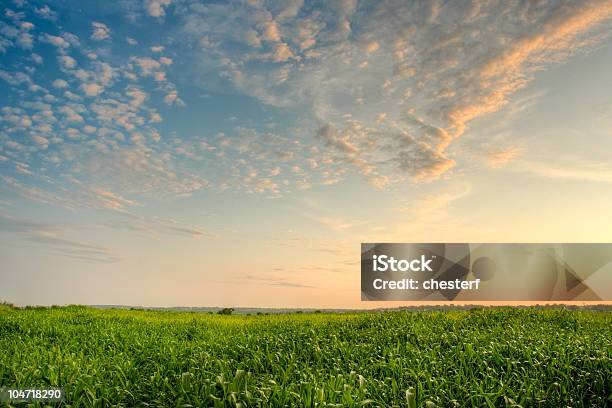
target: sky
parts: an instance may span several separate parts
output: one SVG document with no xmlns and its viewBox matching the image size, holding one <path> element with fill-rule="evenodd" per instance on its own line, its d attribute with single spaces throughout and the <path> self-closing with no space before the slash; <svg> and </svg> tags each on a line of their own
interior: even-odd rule
<svg viewBox="0 0 612 408">
<path fill-rule="evenodd" d="M 311 307 L 380 307 L 360 301 L 360 242 L 612 242 L 612 1 L 317 1 L 287 0 L 267 1 L 123 0 L 108 2 L 6 0 L 0 8 L 0 298 L 18 304 L 112 304 L 154 306 Z"/>
</svg>

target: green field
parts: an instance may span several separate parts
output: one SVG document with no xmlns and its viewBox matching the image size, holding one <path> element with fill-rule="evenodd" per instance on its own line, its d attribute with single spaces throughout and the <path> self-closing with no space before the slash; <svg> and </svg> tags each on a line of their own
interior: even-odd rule
<svg viewBox="0 0 612 408">
<path fill-rule="evenodd" d="M 126 310 L 102 310 L 77 307 L 26 310 L 0 307 L 0 386 L 21 387 L 63 387 L 66 391 L 65 406 L 183 407 L 196 406 L 351 406 L 450 407 L 454 406 L 591 407 L 612 406 L 612 312 L 521 309 L 492 309 L 465 311 L 389 312 L 338 314 L 233 315 L 228 316 L 199 313 Z"/>
</svg>

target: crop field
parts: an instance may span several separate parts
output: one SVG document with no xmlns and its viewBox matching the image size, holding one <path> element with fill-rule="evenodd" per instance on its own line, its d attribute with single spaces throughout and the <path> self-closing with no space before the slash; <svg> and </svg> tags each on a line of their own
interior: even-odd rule
<svg viewBox="0 0 612 408">
<path fill-rule="evenodd" d="M 40 309 L 16 309 L 0 306 L 0 387 L 63 387 L 66 394 L 62 406 L 89 407 L 140 407 L 254 406 L 293 407 L 367 406 L 430 407 L 474 406 L 483 407 L 612 407 L 612 313 L 581 310 L 489 309 L 466 311 L 339 313 L 264 315 L 214 315 L 202 313 L 127 310 L 102 310 L 79 307 Z"/>
</svg>

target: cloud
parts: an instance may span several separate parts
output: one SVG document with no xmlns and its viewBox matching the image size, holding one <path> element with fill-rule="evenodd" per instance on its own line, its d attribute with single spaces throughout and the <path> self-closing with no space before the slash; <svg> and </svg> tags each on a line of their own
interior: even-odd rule
<svg viewBox="0 0 612 408">
<path fill-rule="evenodd" d="M 0 69 L 0 79 L 5 81 L 11 85 L 15 86 L 19 85 L 23 83 L 31 83 L 31 79 L 28 75 L 21 72 L 15 72 L 11 73 Z"/>
<path fill-rule="evenodd" d="M 214 236 L 198 226 L 190 225 L 185 225 L 175 220 L 159 217 L 153 217 L 143 216 L 130 212 L 125 211 L 118 214 L 124 218 L 123 220 L 116 220 L 106 223 L 107 227 L 132 231 L 145 234 L 156 238 L 160 235 L 168 234 L 186 237 L 196 239 L 208 238 Z"/>
<path fill-rule="evenodd" d="M 33 201 L 44 203 L 71 210 L 82 208 L 97 209 L 102 209 L 120 212 L 125 212 L 127 208 L 137 205 L 135 201 L 127 199 L 107 189 L 100 187 L 87 185 L 74 178 L 70 178 L 67 186 L 60 187 L 58 191 L 52 191 L 50 187 L 60 183 L 54 182 L 48 188 L 29 186 L 13 177 L 3 175 L 2 180 L 6 187 L 23 197 Z M 39 136 L 34 136 L 36 143 L 44 149 L 49 145 L 47 139 Z M 26 166 L 24 173 L 31 175 Z"/>
<path fill-rule="evenodd" d="M 52 86 L 59 89 L 65 88 L 69 85 L 68 84 L 65 80 L 61 79 L 57 79 L 52 82 Z"/>
<path fill-rule="evenodd" d="M 328 124 L 319 129 L 317 136 L 324 141 L 326 145 L 332 147 L 341 152 L 348 155 L 354 155 L 359 153 L 359 149 L 350 141 L 351 135 L 347 132 L 342 133 L 330 125 Z"/>
<path fill-rule="evenodd" d="M 134 201 L 127 199 L 116 194 L 112 192 L 99 187 L 90 187 L 89 190 L 95 196 L 99 206 L 106 209 L 118 211 L 118 210 L 122 210 L 127 206 L 132 206 L 136 204 Z"/>
<path fill-rule="evenodd" d="M 244 35 L 244 40 L 247 44 L 251 46 L 251 47 L 258 48 L 261 46 L 261 41 L 256 30 L 248 30 Z"/>
<path fill-rule="evenodd" d="M 490 151 L 487 158 L 487 162 L 490 168 L 501 168 L 521 154 L 523 150 L 519 147 L 515 146 L 511 146 L 506 148 L 501 149 L 497 149 Z"/>
<path fill-rule="evenodd" d="M 78 36 L 68 32 L 63 32 L 61 36 L 69 44 L 76 47 L 80 46 L 80 41 L 78 37 Z"/>
<path fill-rule="evenodd" d="M 249 275 L 245 275 L 239 278 L 240 282 L 249 283 L 268 286 L 275 286 L 289 288 L 315 288 L 312 285 L 300 282 L 289 280 L 282 278 L 274 276 L 265 276 Z"/>
<path fill-rule="evenodd" d="M 318 149 L 298 141 L 297 135 L 285 135 L 272 132 L 260 132 L 252 128 L 238 127 L 230 134 L 219 134 L 213 138 L 201 138 L 193 144 L 183 143 L 179 150 L 188 158 L 194 160 L 205 160 L 211 172 L 215 174 L 222 174 L 215 185 L 222 190 L 233 189 L 249 193 L 262 194 L 269 198 L 275 198 L 296 190 L 306 189 L 312 185 L 322 184 L 325 179 L 341 177 L 342 173 L 342 164 L 334 163 L 326 157 L 321 157 L 319 163 L 311 157 L 318 154 Z M 339 168 L 330 169 L 332 165 Z"/>
<path fill-rule="evenodd" d="M 76 60 L 73 58 L 67 55 L 63 55 L 59 57 L 59 61 L 61 66 L 66 69 L 72 69 L 76 67 Z"/>
<path fill-rule="evenodd" d="M 390 182 L 389 177 L 385 176 L 374 176 L 369 179 L 369 183 L 375 188 L 381 190 L 379 189 L 384 189 L 389 183 Z"/>
<path fill-rule="evenodd" d="M 89 125 L 85 125 L 83 128 L 83 130 L 85 133 L 92 134 L 96 132 L 97 128 L 93 126 Z"/>
<path fill-rule="evenodd" d="M 99 262 L 117 262 L 121 259 L 109 249 L 69 239 L 63 236 L 67 231 L 67 226 L 47 224 L 34 221 L 24 220 L 0 213 L 0 230 L 4 233 L 16 234 L 20 235 L 23 239 L 49 251 L 57 253 L 67 257 Z"/>
<path fill-rule="evenodd" d="M 89 97 L 93 97 L 97 96 L 103 91 L 103 87 L 101 85 L 94 83 L 85 83 L 81 85 L 81 89 L 85 94 L 85 95 Z"/>
<path fill-rule="evenodd" d="M 134 134 L 132 140 L 133 146 L 109 147 L 93 143 L 89 144 L 81 144 L 72 148 L 71 173 L 78 177 L 79 183 L 78 187 L 82 192 L 85 185 L 103 186 L 107 189 L 127 196 L 136 195 L 151 197 L 177 197 L 189 195 L 205 186 L 206 182 L 201 176 L 195 175 L 182 168 L 177 168 L 173 156 L 164 151 L 164 146 L 151 147 L 143 134 Z"/>
<path fill-rule="evenodd" d="M 49 145 L 49 140 L 44 137 L 37 135 L 33 135 L 32 138 L 33 141 L 39 146 L 43 149 L 46 149 Z"/>
<path fill-rule="evenodd" d="M 157 127 L 163 118 L 151 104 L 159 102 L 180 106 L 184 104 L 175 85 L 166 79 L 164 69 L 172 65 L 173 59 L 166 57 L 118 58 L 115 54 L 109 55 L 110 49 L 101 49 L 95 53 L 81 47 L 77 36 L 67 32 L 55 35 L 43 33 L 37 38 L 58 47 L 57 59 L 49 58 L 45 70 L 55 71 L 59 68 L 68 78 L 51 78 L 36 71 L 31 58 L 43 60 L 38 54 L 27 53 L 17 59 L 26 72 L 0 70 L 0 78 L 16 89 L 10 90 L 17 106 L 0 107 L 0 117 L 3 127 L 0 137 L 0 152 L 7 170 L 0 183 L 2 189 L 30 200 L 71 210 L 91 209 L 124 212 L 139 205 L 141 199 L 148 200 L 189 195 L 208 184 L 202 176 L 179 160 L 169 145 L 172 138 L 165 138 Z M 163 228 L 178 234 L 202 236 L 204 231 L 167 220 Z M 96 22 L 92 24 L 95 39 L 103 39 L 101 33 L 107 27 Z M 151 75 L 159 81 L 153 88 L 143 78 Z M 81 58 L 66 54 L 71 45 Z M 34 83 L 33 78 L 42 85 Z"/>
<path fill-rule="evenodd" d="M 380 48 L 380 44 L 376 41 L 369 41 L 362 44 L 362 49 L 366 54 L 370 54 L 376 51 Z"/>
<path fill-rule="evenodd" d="M 62 37 L 51 35 L 46 33 L 42 35 L 41 35 L 39 39 L 43 42 L 51 44 L 59 48 L 68 48 L 71 44 L 63 38 Z"/>
<path fill-rule="evenodd" d="M 132 106 L 137 108 L 141 106 L 146 101 L 148 94 L 141 89 L 134 87 L 129 87 L 126 91 L 126 95 L 128 95 L 131 99 L 132 100 L 128 103 Z"/>
<path fill-rule="evenodd" d="M 312 215 L 306 216 L 314 221 L 331 230 L 338 232 L 347 230 L 352 229 L 359 226 L 363 226 L 366 221 L 358 220 L 347 220 L 340 218 L 327 217 Z"/>
<path fill-rule="evenodd" d="M 410 201 L 400 208 L 400 211 L 408 214 L 411 219 L 418 219 L 425 223 L 428 218 L 446 216 L 446 212 L 453 203 L 467 196 L 471 193 L 472 189 L 471 185 L 463 183 L 464 184 L 453 185 L 441 190 Z"/>
<path fill-rule="evenodd" d="M 546 1 L 538 8 L 509 3 L 447 4 L 440 6 L 381 0 L 373 9 L 353 1 L 325 2 L 304 6 L 302 2 L 217 2 L 201 4 L 189 0 L 185 2 L 143 1 L 148 14 L 163 18 L 170 5 L 178 27 L 172 40 L 163 46 L 153 40 L 141 48 L 145 55 L 134 55 L 136 48 L 105 47 L 95 52 L 79 46 L 79 37 L 64 31 L 37 34 L 37 39 L 57 46 L 57 61 L 47 58 L 45 69 L 60 68 L 66 79 L 40 75 L 29 50 L 18 62 L 23 72 L 0 70 L 0 78 L 9 84 L 21 111 L 2 111 L 4 136 L 2 156 L 11 158 L 11 170 L 34 179 L 18 179 L 31 195 L 50 201 L 72 200 L 77 191 L 93 207 L 131 206 L 86 189 L 90 185 L 131 201 L 136 195 L 188 195 L 204 187 L 232 189 L 273 198 L 315 186 L 331 186 L 356 173 L 376 189 L 391 188 L 402 181 L 426 182 L 459 172 L 452 147 L 467 129 L 470 121 L 504 107 L 513 92 L 527 85 L 536 72 L 596 46 L 607 34 L 604 23 L 612 14 L 607 4 L 588 1 L 562 4 Z M 183 107 L 185 90 L 168 80 L 173 69 L 179 78 L 188 66 L 189 84 L 210 91 L 237 93 L 300 118 L 292 122 L 276 124 L 264 117 L 259 126 L 224 128 L 221 134 L 187 134 L 172 133 L 173 109 L 162 106 Z M 517 158 L 517 151 L 490 149 L 491 144 L 477 152 L 477 161 L 497 167 Z M 10 41 L 13 46 L 20 31 L 35 33 L 21 18 L 14 22 Z M 102 37 L 111 33 L 106 25 L 94 21 L 91 26 Z M 156 23 L 153 32 L 159 40 L 168 27 Z M 44 103 L 50 106 L 39 110 L 21 103 Z M 331 219 L 328 223 L 341 230 L 346 221 Z M 68 180 L 70 176 L 80 181 L 80 186 Z M 172 50 L 172 58 L 163 54 Z"/>
<path fill-rule="evenodd" d="M 516 2 L 469 3 L 450 3 L 438 8 L 434 2 L 422 4 L 384 0 L 377 3 L 375 8 L 361 7 L 354 1 L 330 2 L 314 8 L 296 7 L 279 18 L 281 12 L 269 3 L 259 1 L 246 8 L 236 4 L 189 8 L 189 14 L 177 8 L 187 39 L 195 44 L 205 37 L 216 47 L 202 47 L 200 65 L 207 85 L 213 77 L 230 83 L 235 89 L 268 105 L 282 108 L 311 109 L 312 132 L 336 160 L 352 165 L 356 171 L 379 186 L 386 176 L 387 186 L 408 179 L 417 182 L 435 180 L 455 169 L 456 163 L 448 148 L 466 132 L 471 121 L 506 107 L 511 95 L 528 85 L 535 73 L 565 61 L 575 53 L 589 51 L 606 37 L 605 24 L 612 16 L 612 3 L 586 0 L 571 3 L 545 2 L 539 7 L 528 7 Z M 245 49 L 235 47 L 237 39 Z"/>
<path fill-rule="evenodd" d="M 92 30 L 91 39 L 98 41 L 105 40 L 110 38 L 110 30 L 105 24 L 98 22 L 92 22 L 91 25 L 92 26 Z"/>
<path fill-rule="evenodd" d="M 180 106 L 184 106 L 184 102 L 182 100 L 179 96 L 178 91 L 175 89 L 171 89 L 165 96 L 163 100 L 167 105 L 171 105 L 175 104 Z"/>
<path fill-rule="evenodd" d="M 272 60 L 275 62 L 284 62 L 289 60 L 290 59 L 295 58 L 295 56 L 289 47 L 286 43 L 280 43 L 275 46 L 274 52 L 272 56 Z"/>
<path fill-rule="evenodd" d="M 552 179 L 593 182 L 602 183 L 612 183 L 612 167 L 605 163 L 582 163 L 578 162 L 556 163 L 531 162 L 527 161 L 517 165 L 517 170 L 522 171 L 542 177 Z"/>
<path fill-rule="evenodd" d="M 278 12 L 277 19 L 281 21 L 294 18 L 298 15 L 303 5 L 304 1 L 302 0 L 288 0 L 283 3 L 284 8 Z"/>
<path fill-rule="evenodd" d="M 141 75 L 145 77 L 149 76 L 153 76 L 157 71 L 158 73 L 161 67 L 160 62 L 151 58 L 147 57 L 132 57 L 132 61 L 134 61 L 139 68 Z"/>
<path fill-rule="evenodd" d="M 281 39 L 281 37 L 277 23 L 273 20 L 269 20 L 263 24 L 263 31 L 261 35 L 261 38 L 267 41 L 272 42 L 279 42 Z"/>
<path fill-rule="evenodd" d="M 39 54 L 33 53 L 31 55 L 32 62 L 33 61 L 37 64 L 41 64 L 43 63 L 43 59 Z"/>
<path fill-rule="evenodd" d="M 54 20 L 57 18 L 57 14 L 53 11 L 50 9 L 48 5 L 43 5 L 42 7 L 38 7 L 34 8 L 34 11 L 37 16 L 41 18 L 50 20 Z"/>
<path fill-rule="evenodd" d="M 82 116 L 75 109 L 76 106 L 65 105 L 59 108 L 58 107 L 58 112 L 64 115 L 69 122 L 83 122 L 84 120 Z"/>
<path fill-rule="evenodd" d="M 27 199 L 43 203 L 70 209 L 75 209 L 76 207 L 73 201 L 62 196 L 37 187 L 25 185 L 13 177 L 7 176 L 2 176 L 2 180 L 7 187 L 21 196 Z"/>
<path fill-rule="evenodd" d="M 165 13 L 165 8 L 169 6 L 172 2 L 172 0 L 145 0 L 145 4 L 147 13 L 152 17 L 160 18 L 165 16 L 166 12 Z"/>
<path fill-rule="evenodd" d="M 334 214 L 330 214 L 329 210 L 318 201 L 310 200 L 300 200 L 295 209 L 300 215 L 334 232 L 344 232 L 352 230 L 358 227 L 363 228 L 368 222 L 367 220 L 355 219 L 346 219 L 345 217 Z"/>
<path fill-rule="evenodd" d="M 32 50 L 34 43 L 34 39 L 30 31 L 35 27 L 31 22 L 19 21 L 21 17 L 20 17 L 11 25 L 0 21 L 0 52 L 5 52 L 8 47 L 17 46 L 24 50 Z"/>
</svg>

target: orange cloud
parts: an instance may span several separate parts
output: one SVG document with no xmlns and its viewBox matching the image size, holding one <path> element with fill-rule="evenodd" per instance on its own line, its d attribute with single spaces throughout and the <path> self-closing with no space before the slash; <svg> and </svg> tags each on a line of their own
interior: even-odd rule
<svg viewBox="0 0 612 408">
<path fill-rule="evenodd" d="M 516 146 L 511 146 L 506 148 L 497 150 L 490 152 L 487 159 L 488 165 L 492 168 L 498 168 L 502 167 L 522 153 L 522 149 Z"/>
</svg>

